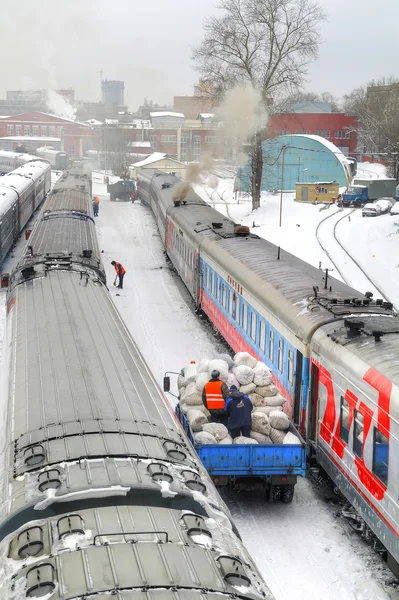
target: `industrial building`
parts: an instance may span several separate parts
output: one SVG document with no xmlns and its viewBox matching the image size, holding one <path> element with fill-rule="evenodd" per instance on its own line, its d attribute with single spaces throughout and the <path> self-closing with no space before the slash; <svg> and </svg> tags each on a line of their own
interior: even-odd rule
<svg viewBox="0 0 399 600">
<path fill-rule="evenodd" d="M 102 80 L 101 84 L 102 94 L 102 104 L 109 104 L 124 105 L 124 91 L 125 87 L 124 85 L 124 81 L 114 80 Z"/>
</svg>

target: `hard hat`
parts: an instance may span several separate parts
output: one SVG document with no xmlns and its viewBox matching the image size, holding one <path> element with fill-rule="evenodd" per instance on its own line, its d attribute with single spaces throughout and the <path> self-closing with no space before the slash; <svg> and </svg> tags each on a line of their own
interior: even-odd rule
<svg viewBox="0 0 399 600">
<path fill-rule="evenodd" d="M 190 364 L 196 364 L 196 362 L 197 361 L 194 360 L 190 361 Z"/>
</svg>

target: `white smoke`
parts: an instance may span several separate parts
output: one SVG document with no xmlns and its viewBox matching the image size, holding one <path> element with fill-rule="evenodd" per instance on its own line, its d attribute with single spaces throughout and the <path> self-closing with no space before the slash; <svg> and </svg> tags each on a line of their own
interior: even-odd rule
<svg viewBox="0 0 399 600">
<path fill-rule="evenodd" d="M 223 122 L 226 132 L 235 137 L 241 142 L 246 142 L 254 133 L 263 129 L 266 127 L 268 119 L 264 103 L 262 99 L 261 93 L 250 85 L 245 83 L 237 83 L 232 89 L 227 92 L 221 104 L 216 108 L 216 113 L 220 121 Z"/>
<path fill-rule="evenodd" d="M 60 117 L 66 118 L 72 120 L 76 120 L 76 109 L 60 94 L 53 90 L 49 90 L 48 95 L 47 104 L 49 112 L 50 112 Z"/>
</svg>

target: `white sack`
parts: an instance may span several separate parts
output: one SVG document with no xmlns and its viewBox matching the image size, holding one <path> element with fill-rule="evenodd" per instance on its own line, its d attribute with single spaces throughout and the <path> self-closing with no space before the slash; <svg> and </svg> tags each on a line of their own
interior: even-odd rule
<svg viewBox="0 0 399 600">
<path fill-rule="evenodd" d="M 228 375 L 227 380 L 226 382 L 229 388 L 233 385 L 237 387 L 238 390 L 240 387 L 240 385 L 237 379 L 233 373 L 229 371 Z"/>
<path fill-rule="evenodd" d="M 251 414 L 252 424 L 251 429 L 256 432 L 266 435 L 270 435 L 270 425 L 268 416 L 263 412 L 258 412 L 256 411 Z"/>
<path fill-rule="evenodd" d="M 204 423 L 202 430 L 207 432 L 214 436 L 214 437 L 218 443 L 219 442 L 223 439 L 227 437 L 228 433 L 227 429 L 223 424 L 219 423 L 206 423 L 205 425 Z"/>
<path fill-rule="evenodd" d="M 198 391 L 202 392 L 205 386 L 205 385 L 209 380 L 208 373 L 202 372 L 197 374 L 195 382 L 196 388 Z"/>
<path fill-rule="evenodd" d="M 180 392 L 181 388 L 185 387 L 186 386 L 186 382 L 184 376 L 181 374 L 179 374 L 177 380 L 177 384 L 179 392 Z"/>
<path fill-rule="evenodd" d="M 210 434 L 206 432 L 202 431 L 200 431 L 194 435 L 194 440 L 199 444 L 203 445 L 207 445 L 216 444 L 216 441 L 214 437 Z"/>
<path fill-rule="evenodd" d="M 182 411 L 185 416 L 189 410 L 192 410 L 192 406 L 188 405 L 184 403 L 182 403 L 181 406 L 181 411 Z"/>
<path fill-rule="evenodd" d="M 297 436 L 290 432 L 287 432 L 284 438 L 283 443 L 283 444 L 287 444 L 300 445 L 301 443 L 300 439 Z"/>
<path fill-rule="evenodd" d="M 239 391 L 245 394 L 249 394 L 253 392 L 254 391 L 256 387 L 254 383 L 249 383 L 251 384 L 243 385 L 241 386 Z"/>
<path fill-rule="evenodd" d="M 233 444 L 238 444 L 236 445 L 242 444 L 246 445 L 247 444 L 256 444 L 258 443 L 256 440 L 242 436 L 239 436 L 233 440 Z"/>
<path fill-rule="evenodd" d="M 234 365 L 235 364 L 234 361 L 229 354 L 225 353 L 221 353 L 221 354 L 216 355 L 215 359 L 219 359 L 223 360 L 228 364 L 228 368 L 231 369 Z"/>
<path fill-rule="evenodd" d="M 255 388 L 255 392 L 263 397 L 272 397 L 276 395 L 278 391 L 277 388 L 273 385 L 267 385 L 263 386 L 256 386 Z"/>
<path fill-rule="evenodd" d="M 193 406 L 202 404 L 202 393 L 197 390 L 195 381 L 188 384 L 188 385 L 184 393 L 181 398 L 182 402 Z"/>
<path fill-rule="evenodd" d="M 219 444 L 220 445 L 232 444 L 233 442 L 233 441 L 230 435 L 228 434 L 225 438 L 220 441 Z"/>
<path fill-rule="evenodd" d="M 276 429 L 272 426 L 270 429 L 270 434 L 269 434 L 271 439 L 274 444 L 283 444 L 284 439 L 286 435 L 283 431 Z"/>
<path fill-rule="evenodd" d="M 209 359 L 201 359 L 198 365 L 198 368 L 197 373 L 204 373 L 202 372 L 208 373 L 209 361 L 210 363 Z"/>
<path fill-rule="evenodd" d="M 209 378 L 211 378 L 211 374 L 213 370 L 215 370 L 219 371 L 220 375 L 220 379 L 224 381 L 227 381 L 228 374 L 229 370 L 227 362 L 221 359 L 214 359 L 209 362 L 208 368 L 208 372 Z"/>
<path fill-rule="evenodd" d="M 190 364 L 185 367 L 184 370 L 185 385 L 194 381 L 197 374 L 198 366 L 195 362 L 194 364 Z"/>
<path fill-rule="evenodd" d="M 259 444 L 271 444 L 272 442 L 269 436 L 263 434 L 255 431 L 251 430 L 250 436 L 251 438 L 256 440 Z"/>
<path fill-rule="evenodd" d="M 272 378 L 271 373 L 269 369 L 265 364 L 261 362 L 257 362 L 256 366 L 254 368 L 254 375 L 253 382 L 258 386 L 266 386 L 272 384 Z"/>
<path fill-rule="evenodd" d="M 266 399 L 259 395 L 254 392 L 250 394 L 249 395 L 249 399 L 250 397 L 252 403 L 254 407 L 266 406 Z"/>
<path fill-rule="evenodd" d="M 198 405 L 191 405 L 185 404 L 184 406 L 188 407 L 187 408 L 186 413 L 191 410 L 196 410 L 202 412 L 209 420 L 210 414 L 210 413 L 204 404 Z"/>
<path fill-rule="evenodd" d="M 277 410 L 281 411 L 284 409 L 280 406 L 278 407 L 264 406 L 260 406 L 258 407 L 254 407 L 253 412 L 257 411 L 259 412 L 263 412 L 267 415 L 269 415 L 272 411 L 276 411 Z"/>
<path fill-rule="evenodd" d="M 269 406 L 282 406 L 286 401 L 281 395 L 277 394 L 276 396 L 270 397 L 265 398 L 266 405 Z"/>
<path fill-rule="evenodd" d="M 234 359 L 234 363 L 238 366 L 239 365 L 243 365 L 248 366 L 252 368 L 254 368 L 258 362 L 256 358 L 252 357 L 249 353 L 245 352 L 240 352 L 235 355 Z"/>
<path fill-rule="evenodd" d="M 192 409 L 187 412 L 187 418 L 190 424 L 191 428 L 193 432 L 201 432 L 203 425 L 207 423 L 207 418 L 203 412 L 198 410 Z"/>
<path fill-rule="evenodd" d="M 288 416 L 284 412 L 280 411 L 272 411 L 269 415 L 270 424 L 273 428 L 278 429 L 282 431 L 288 431 L 290 423 Z"/>
<path fill-rule="evenodd" d="M 246 385 L 252 382 L 253 380 L 254 374 L 253 369 L 247 366 L 243 365 L 238 365 L 240 366 L 237 366 L 232 369 L 232 373 L 234 374 L 238 381 L 241 385 Z"/>
</svg>

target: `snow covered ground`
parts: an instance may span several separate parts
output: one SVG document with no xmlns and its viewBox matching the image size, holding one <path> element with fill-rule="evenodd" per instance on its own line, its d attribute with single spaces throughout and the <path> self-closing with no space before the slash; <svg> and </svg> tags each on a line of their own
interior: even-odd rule
<svg viewBox="0 0 399 600">
<path fill-rule="evenodd" d="M 275 505 L 265 502 L 255 495 L 251 497 L 234 495 L 225 497 L 244 541 L 255 560 L 277 600 L 395 600 L 399 598 L 398 592 L 383 583 L 393 577 L 380 558 L 353 533 L 345 522 L 335 516 L 336 506 L 322 501 L 308 480 L 299 480 L 292 505 Z M 189 295 L 177 276 L 168 267 L 152 215 L 148 209 L 139 203 L 110 202 L 101 176 L 94 176 L 94 193 L 100 197 L 100 215 L 96 221 L 110 292 L 114 302 L 160 385 L 165 370 L 177 371 L 192 359 L 211 356 L 222 349 L 208 326 L 195 315 Z M 124 290 L 118 290 L 112 286 L 114 271 L 109 262 L 114 259 L 120 261 L 127 270 Z M 10 272 L 26 242 L 22 239 L 2 270 Z M 5 292 L 0 292 L 0 328 L 5 318 Z"/>
<path fill-rule="evenodd" d="M 292 505 L 272 505 L 256 497 L 231 496 L 226 498 L 244 541 L 257 563 L 277 600 L 386 600 L 395 598 L 390 589 L 384 590 L 383 581 L 390 579 L 391 575 L 377 555 L 349 530 L 348 525 L 335 517 L 336 508 L 320 500 L 309 481 L 300 480 Z M 189 360 L 212 356 L 222 349 L 206 326 L 196 317 L 189 295 L 176 275 L 168 268 L 152 214 L 147 208 L 138 203 L 109 202 L 104 186 L 97 177 L 93 191 L 101 198 L 100 215 L 96 221 L 111 294 L 116 305 L 145 358 L 160 384 L 165 370 L 179 371 Z M 123 291 L 113 288 L 114 271 L 109 262 L 114 259 L 120 261 L 127 270 Z"/>
<path fill-rule="evenodd" d="M 288 251 L 307 262 L 317 267 L 332 269 L 332 275 L 338 279 L 342 280 L 361 292 L 372 291 L 376 299 L 381 297 L 392 302 L 399 310 L 399 260 L 394 259 L 399 255 L 399 234 L 394 233 L 399 229 L 399 217 L 392 217 L 385 215 L 370 219 L 362 218 L 360 210 L 341 210 L 334 206 L 326 207 L 295 202 L 295 193 L 282 193 L 282 224 L 280 228 L 280 193 L 263 192 L 261 199 L 261 207 L 252 213 L 251 196 L 234 196 L 234 178 L 219 179 L 214 176 L 206 177 L 204 185 L 194 184 L 193 188 L 203 199 L 235 221 L 250 227 L 251 231 Z M 358 167 L 358 177 L 366 179 L 385 176 L 385 167 L 379 164 L 361 163 Z"/>
</svg>

